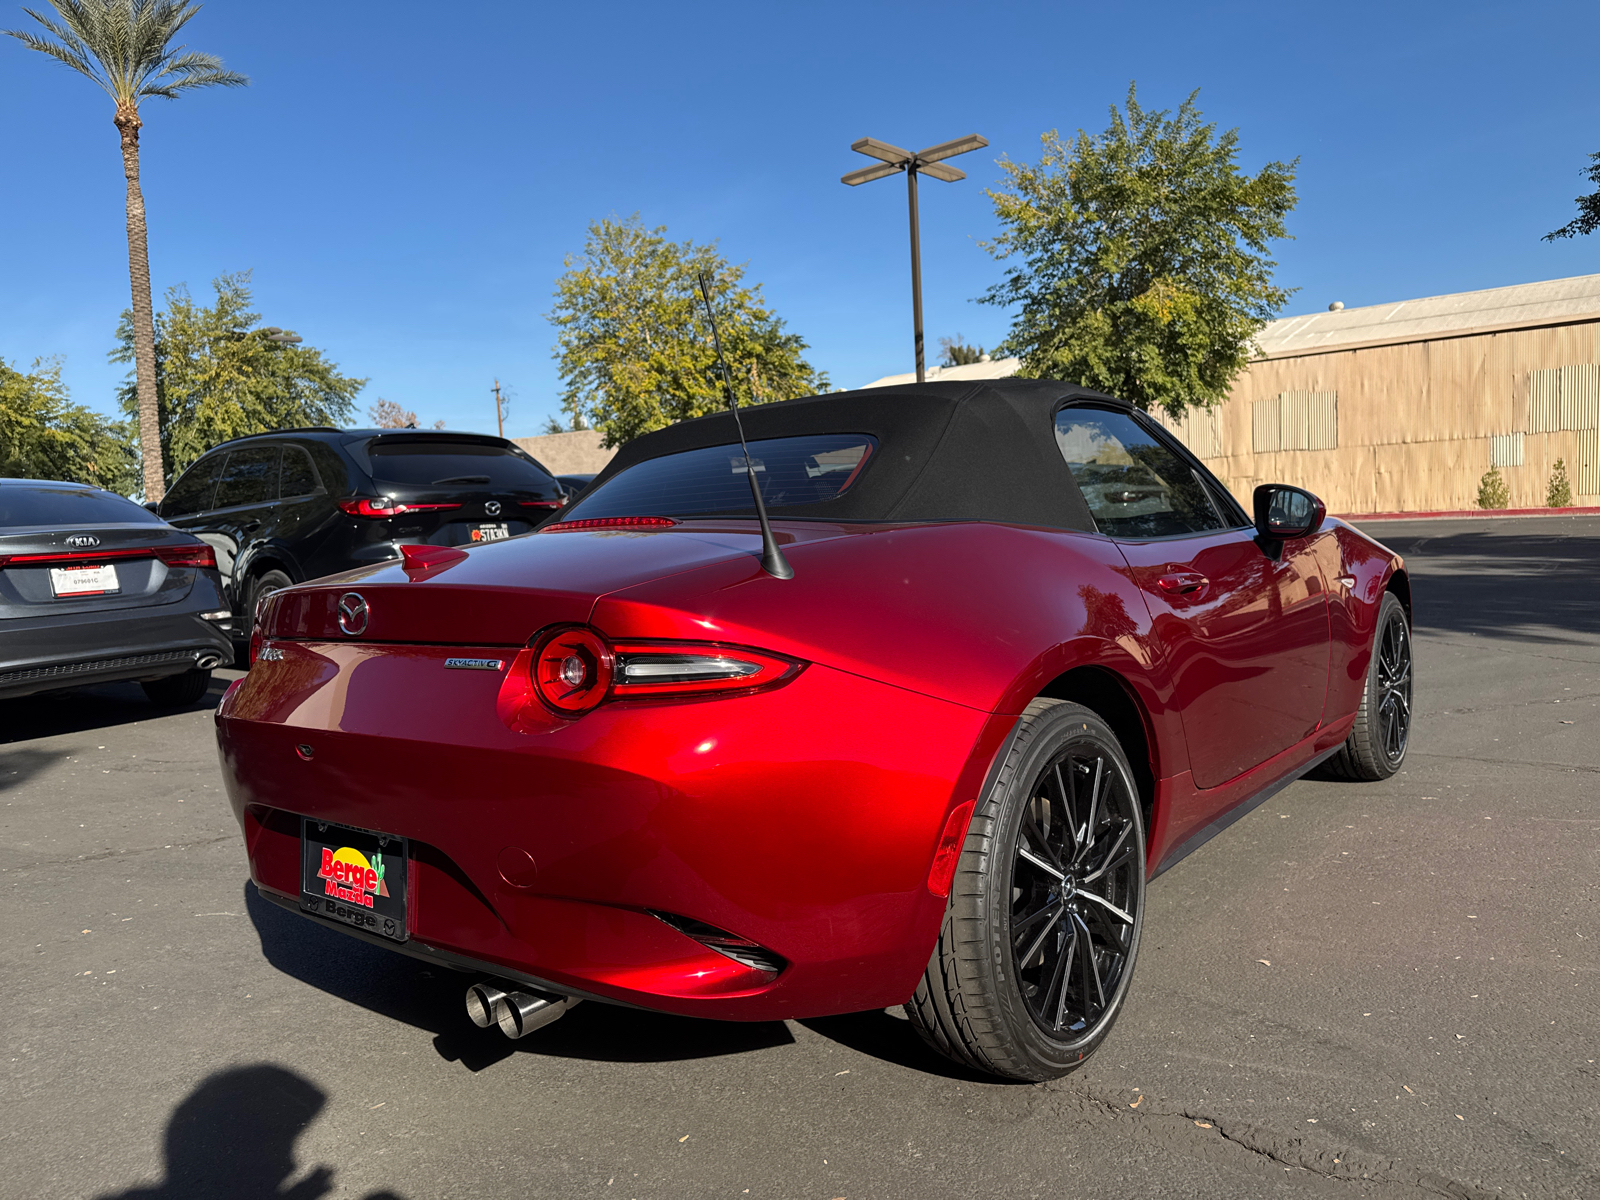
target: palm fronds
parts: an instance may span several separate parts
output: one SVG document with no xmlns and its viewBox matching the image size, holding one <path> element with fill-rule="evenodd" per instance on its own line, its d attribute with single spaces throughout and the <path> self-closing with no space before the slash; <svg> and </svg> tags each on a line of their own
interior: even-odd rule
<svg viewBox="0 0 1600 1200">
<path fill-rule="evenodd" d="M 121 107 L 136 108 L 140 99 L 155 96 L 174 99 L 183 90 L 207 86 L 242 86 L 249 82 L 245 76 L 225 69 L 219 57 L 168 44 L 199 11 L 201 5 L 185 0 L 49 0 L 53 17 L 26 7 L 24 11 L 58 40 L 54 41 L 25 30 L 2 30 L 28 47 L 50 56 L 95 81 Z"/>
</svg>

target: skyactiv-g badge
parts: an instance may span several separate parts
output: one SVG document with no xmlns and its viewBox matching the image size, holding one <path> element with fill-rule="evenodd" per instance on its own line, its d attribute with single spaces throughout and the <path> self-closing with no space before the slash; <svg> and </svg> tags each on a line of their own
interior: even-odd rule
<svg viewBox="0 0 1600 1200">
<path fill-rule="evenodd" d="M 323 846 L 318 878 L 324 880 L 325 895 L 352 904 L 372 908 L 374 896 L 387 898 L 390 893 L 384 881 L 385 864 L 383 854 L 374 854 L 370 862 L 361 852 L 347 846 L 335 851 Z"/>
</svg>

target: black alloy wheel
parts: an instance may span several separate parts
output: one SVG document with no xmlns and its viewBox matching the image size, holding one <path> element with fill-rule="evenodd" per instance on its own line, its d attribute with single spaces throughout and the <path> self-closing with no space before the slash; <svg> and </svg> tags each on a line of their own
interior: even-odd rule
<svg viewBox="0 0 1600 1200">
<path fill-rule="evenodd" d="M 954 878 L 939 939 L 907 1013 L 928 1044 L 966 1066 L 1008 1078 L 1037 1081 L 1066 1075 L 1086 1060 L 1107 1037 L 1127 997 L 1142 929 L 1146 862 L 1144 815 L 1130 766 L 1112 729 L 1092 710 L 1071 702 L 1042 699 L 1028 705 L 990 785 L 976 805 Z"/>
<path fill-rule="evenodd" d="M 1012 965 L 1032 1018 L 1052 1038 L 1078 1040 L 1093 1034 L 1130 963 L 1142 898 L 1137 803 L 1103 748 L 1092 743 L 1065 747 L 1036 779 L 1017 834 L 1012 867 L 1010 943 Z"/>
<path fill-rule="evenodd" d="M 1380 628 L 1378 636 L 1377 671 L 1378 705 L 1377 714 L 1381 747 L 1388 765 L 1396 769 L 1405 756 L 1411 725 L 1412 659 L 1409 630 L 1403 615 L 1390 612 Z"/>
<path fill-rule="evenodd" d="M 1414 673 L 1410 624 L 1403 606 L 1393 593 L 1385 593 L 1380 603 L 1371 656 L 1357 716 L 1347 741 L 1327 763 L 1330 774 L 1360 781 L 1378 781 L 1396 774 L 1405 760 L 1412 733 Z"/>
</svg>

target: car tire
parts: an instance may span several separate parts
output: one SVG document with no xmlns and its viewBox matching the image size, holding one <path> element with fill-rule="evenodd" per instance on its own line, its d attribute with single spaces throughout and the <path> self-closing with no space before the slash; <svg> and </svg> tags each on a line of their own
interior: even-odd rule
<svg viewBox="0 0 1600 1200">
<path fill-rule="evenodd" d="M 285 572 L 277 569 L 270 569 L 255 576 L 250 580 L 248 588 L 248 603 L 239 615 L 243 626 L 243 632 L 247 638 L 254 626 L 255 617 L 261 601 L 273 591 L 292 586 L 293 582 Z"/>
<path fill-rule="evenodd" d="M 142 688 L 150 702 L 160 707 L 186 707 L 194 704 L 207 692 L 212 672 L 207 669 L 192 669 L 181 673 L 141 683 Z"/>
<path fill-rule="evenodd" d="M 1403 606 L 1394 594 L 1386 591 L 1380 604 L 1370 659 L 1355 722 L 1345 744 L 1327 761 L 1330 774 L 1357 781 L 1378 781 L 1391 777 L 1401 768 L 1407 752 L 1412 718 L 1413 663 L 1411 649 L 1410 625 Z"/>
<path fill-rule="evenodd" d="M 994 779 L 975 809 L 958 864 L 936 946 L 906 1014 L 930 1046 L 959 1064 L 1004 1077 L 1032 1082 L 1059 1077 L 1077 1068 L 1103 1043 L 1122 1008 L 1136 959 L 1141 931 L 1146 876 L 1144 819 L 1133 773 L 1113 731 L 1099 715 L 1077 703 L 1040 699 L 1027 706 Z"/>
</svg>

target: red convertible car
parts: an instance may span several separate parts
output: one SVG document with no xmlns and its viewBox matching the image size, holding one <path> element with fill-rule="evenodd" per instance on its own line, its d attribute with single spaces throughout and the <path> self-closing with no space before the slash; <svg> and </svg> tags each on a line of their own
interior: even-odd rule
<svg viewBox="0 0 1600 1200">
<path fill-rule="evenodd" d="M 1406 755 L 1411 695 L 1409 587 L 1402 560 L 1290 486 L 1258 487 L 1251 515 L 1166 431 L 1127 403 L 1058 382 L 1005 381 L 892 387 L 744 409 L 748 460 L 730 414 L 688 421 L 627 443 L 578 502 L 532 534 L 479 548 L 406 547 L 403 560 L 276 592 L 257 614 L 251 673 L 229 691 L 216 716 L 223 769 L 261 895 L 356 937 L 479 976 L 466 995 L 470 1015 L 520 1037 L 585 998 L 720 1020 L 800 1018 L 902 1004 L 930 1044 L 962 1064 L 1031 1081 L 1070 1072 L 1104 1040 L 1126 997 L 1140 941 L 1146 881 L 1316 764 L 1368 781 L 1394 774 Z M 792 577 L 765 569 L 750 479 L 755 478 Z"/>
</svg>

